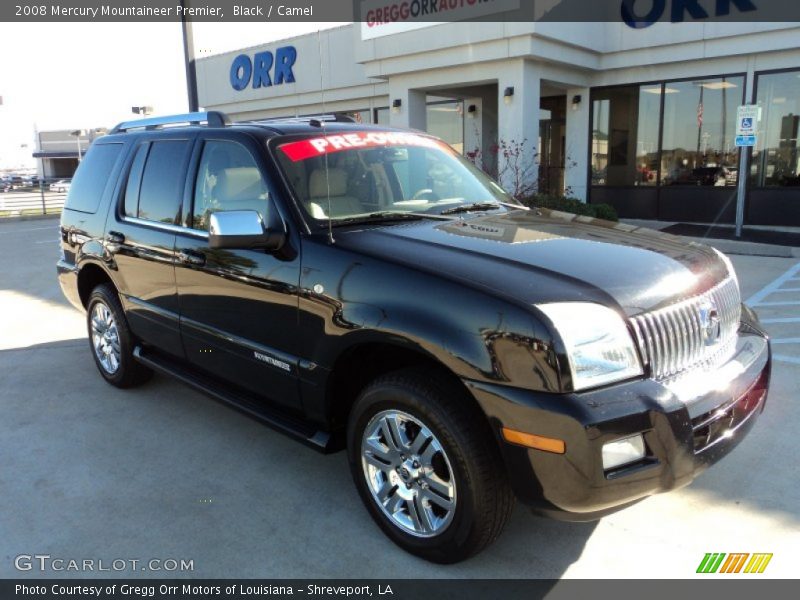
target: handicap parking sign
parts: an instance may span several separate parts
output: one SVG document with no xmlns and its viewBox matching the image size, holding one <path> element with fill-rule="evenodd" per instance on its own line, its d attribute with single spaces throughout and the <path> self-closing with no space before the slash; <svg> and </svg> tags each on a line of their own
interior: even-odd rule
<svg viewBox="0 0 800 600">
<path fill-rule="evenodd" d="M 737 114 L 737 125 L 735 139 L 735 145 L 740 147 L 743 146 L 755 146 L 757 138 L 758 105 L 744 105 L 738 107 Z"/>
</svg>

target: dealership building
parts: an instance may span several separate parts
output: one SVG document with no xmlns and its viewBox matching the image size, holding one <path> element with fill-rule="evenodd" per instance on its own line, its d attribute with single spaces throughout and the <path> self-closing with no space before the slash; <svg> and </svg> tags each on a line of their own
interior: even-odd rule
<svg viewBox="0 0 800 600">
<path fill-rule="evenodd" d="M 593 203 L 610 203 L 624 217 L 667 221 L 734 223 L 740 162 L 737 144 L 737 106 L 757 103 L 756 139 L 747 168 L 744 224 L 800 226 L 800 156 L 797 137 L 800 124 L 800 28 L 796 23 L 662 22 L 639 28 L 620 23 L 530 23 L 496 22 L 420 23 L 410 26 L 359 23 L 197 60 L 198 97 L 204 109 L 225 111 L 235 120 L 345 112 L 365 123 L 414 128 L 437 135 L 493 173 L 509 188 L 520 175 L 541 193 L 566 194 Z"/>
</svg>

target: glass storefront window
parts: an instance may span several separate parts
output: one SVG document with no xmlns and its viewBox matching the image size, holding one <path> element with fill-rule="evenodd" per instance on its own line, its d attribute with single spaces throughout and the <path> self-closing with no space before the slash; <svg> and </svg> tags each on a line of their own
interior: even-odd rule
<svg viewBox="0 0 800 600">
<path fill-rule="evenodd" d="M 679 82 L 668 82 L 664 88 L 663 138 L 661 160 L 661 176 L 663 185 L 688 185 L 735 186 L 737 182 L 738 150 L 735 145 L 736 109 L 742 103 L 744 78 L 739 76 Z"/>
<path fill-rule="evenodd" d="M 464 153 L 464 101 L 435 101 L 427 103 L 427 132 L 440 138 L 460 153 Z"/>
<path fill-rule="evenodd" d="M 757 79 L 757 103 L 761 108 L 760 120 L 758 124 L 758 140 L 751 162 L 752 184 L 759 187 L 788 186 L 800 186 L 800 154 L 798 150 L 798 133 L 800 133 L 800 70 L 780 73 L 760 74 Z"/>
<path fill-rule="evenodd" d="M 440 97 L 430 96 L 427 105 L 427 132 L 442 139 L 460 153 L 464 154 L 464 102 L 447 100 Z M 390 107 L 380 107 L 374 109 L 374 122 L 379 125 L 390 126 Z"/>
<path fill-rule="evenodd" d="M 592 167 L 591 179 L 593 185 L 626 186 L 652 186 L 657 184 L 659 119 L 662 88 L 660 84 L 609 88 L 595 91 L 593 97 Z"/>
</svg>

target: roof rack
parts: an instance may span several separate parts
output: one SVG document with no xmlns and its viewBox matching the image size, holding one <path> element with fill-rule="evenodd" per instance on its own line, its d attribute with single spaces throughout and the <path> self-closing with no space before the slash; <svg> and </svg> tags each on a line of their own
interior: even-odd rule
<svg viewBox="0 0 800 600">
<path fill-rule="evenodd" d="M 356 122 L 354 118 L 343 113 L 334 113 L 330 114 L 326 114 L 302 116 L 276 117 L 252 120 L 246 123 L 267 123 L 286 122 L 309 123 L 312 121 L 325 122 L 339 122 L 354 123 Z"/>
<path fill-rule="evenodd" d="M 133 120 L 119 123 L 108 134 L 112 134 L 126 132 L 133 129 L 139 129 L 143 128 L 148 130 L 157 129 L 169 125 L 189 124 L 196 125 L 204 123 L 210 127 L 223 127 L 230 125 L 230 121 L 226 114 L 219 111 L 209 111 L 207 112 L 195 112 L 191 113 Z"/>
</svg>

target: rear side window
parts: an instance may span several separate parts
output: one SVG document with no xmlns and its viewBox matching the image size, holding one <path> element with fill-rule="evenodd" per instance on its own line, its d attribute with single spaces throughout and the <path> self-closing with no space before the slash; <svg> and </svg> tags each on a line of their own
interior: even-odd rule
<svg viewBox="0 0 800 600">
<path fill-rule="evenodd" d="M 64 208 L 89 213 L 96 213 L 107 185 L 112 171 L 121 153 L 123 143 L 113 143 L 103 144 L 95 143 L 90 148 L 83 159 L 72 181 L 71 187 Z"/>
<path fill-rule="evenodd" d="M 137 218 L 163 223 L 174 224 L 178 222 L 184 186 L 184 167 L 191 145 L 189 140 L 164 140 L 153 142 L 150 146 L 140 183 Z M 126 196 L 126 211 L 128 210 Z"/>
<path fill-rule="evenodd" d="M 131 166 L 126 186 L 124 200 L 124 215 L 131 217 L 138 217 L 139 194 L 141 183 L 141 178 L 150 145 L 149 143 L 144 143 L 139 146 Z"/>
</svg>

